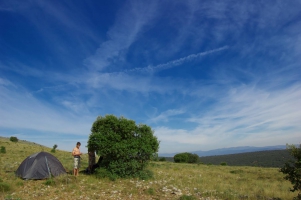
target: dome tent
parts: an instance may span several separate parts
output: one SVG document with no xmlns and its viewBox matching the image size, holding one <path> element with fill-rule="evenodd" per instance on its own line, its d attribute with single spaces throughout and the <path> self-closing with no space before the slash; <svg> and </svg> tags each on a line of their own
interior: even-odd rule
<svg viewBox="0 0 301 200">
<path fill-rule="evenodd" d="M 45 152 L 38 152 L 27 157 L 20 165 L 16 172 L 16 176 L 20 177 L 24 179 L 41 179 L 50 178 L 52 174 L 52 176 L 57 176 L 62 174 L 66 174 L 66 171 L 61 163 L 56 157 L 49 153 Z"/>
</svg>

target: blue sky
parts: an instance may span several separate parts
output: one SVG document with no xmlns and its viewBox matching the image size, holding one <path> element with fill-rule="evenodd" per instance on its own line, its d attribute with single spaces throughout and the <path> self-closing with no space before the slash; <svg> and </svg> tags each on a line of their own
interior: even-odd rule
<svg viewBox="0 0 301 200">
<path fill-rule="evenodd" d="M 82 143 L 82 150 L 86 152 L 86 145 L 92 124 L 99 115 L 113 114 L 135 120 L 137 124 L 142 123 L 151 126 L 160 143 L 159 153 L 171 153 L 241 146 L 264 146 L 301 143 L 301 1 L 277 1 L 273 0 L 253 1 L 216 1 L 212 0 L 202 1 L 160 1 L 122 0 L 98 1 L 34 1 L 0 1 L 0 135 L 5 137 L 16 136 L 20 139 L 36 142 L 51 147 L 56 143 L 59 149 L 70 151 L 78 140 Z"/>
</svg>

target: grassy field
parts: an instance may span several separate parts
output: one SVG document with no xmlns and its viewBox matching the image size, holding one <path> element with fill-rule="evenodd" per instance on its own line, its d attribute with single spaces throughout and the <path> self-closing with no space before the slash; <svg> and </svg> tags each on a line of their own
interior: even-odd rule
<svg viewBox="0 0 301 200">
<path fill-rule="evenodd" d="M 276 199 L 293 199 L 297 194 L 289 191 L 291 183 L 283 179 L 283 174 L 279 173 L 279 169 L 273 168 L 220 166 L 208 165 L 186 164 L 179 164 L 168 162 L 152 162 L 148 168 L 155 173 L 153 180 L 124 179 L 120 179 L 113 181 L 106 179 L 98 179 L 94 176 L 81 174 L 78 178 L 68 175 L 54 178 L 53 180 L 39 180 L 33 181 L 29 180 L 25 181 L 19 178 L 15 177 L 14 172 L 25 158 L 30 155 L 37 152 L 42 151 L 50 152 L 51 148 L 44 147 L 40 145 L 23 141 L 15 143 L 5 138 L 0 138 L 0 146 L 5 147 L 7 153 L 0 153 L 0 199 L 89 199 L 137 199 L 141 200 L 148 199 L 179 199 L 183 200 L 204 199 Z M 70 152 L 62 151 L 57 150 L 54 154 L 62 163 L 66 170 L 71 172 L 73 168 L 73 159 Z M 88 156 L 86 154 L 82 156 L 82 169 L 86 168 L 88 164 Z"/>
</svg>

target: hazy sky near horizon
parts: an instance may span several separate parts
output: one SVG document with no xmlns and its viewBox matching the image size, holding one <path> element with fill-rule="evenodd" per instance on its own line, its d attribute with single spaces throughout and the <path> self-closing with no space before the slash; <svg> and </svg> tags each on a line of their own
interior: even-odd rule
<svg viewBox="0 0 301 200">
<path fill-rule="evenodd" d="M 301 1 L 268 0 L 256 1 L 223 1 L 211 0 L 161 1 L 157 0 L 63 1 L 39 0 L 9 1 L 0 0 L 0 136 L 16 136 L 20 139 L 36 142 L 51 147 L 56 143 L 59 149 L 71 151 L 77 141 L 81 141 L 84 152 L 91 127 L 97 116 L 111 114 L 128 118 L 140 123 L 151 126 L 160 143 L 159 153 L 186 152 L 240 146 L 265 146 L 301 143 Z"/>
</svg>

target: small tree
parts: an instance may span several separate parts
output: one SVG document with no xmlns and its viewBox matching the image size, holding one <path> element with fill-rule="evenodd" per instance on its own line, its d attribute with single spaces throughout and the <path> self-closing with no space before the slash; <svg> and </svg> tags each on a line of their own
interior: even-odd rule
<svg viewBox="0 0 301 200">
<path fill-rule="evenodd" d="M 10 139 L 10 141 L 14 142 L 18 142 L 18 138 L 13 136 L 11 136 Z"/>
<path fill-rule="evenodd" d="M 175 155 L 174 158 L 174 162 L 179 163 L 198 163 L 199 161 L 199 156 L 196 154 L 194 154 L 186 152 L 184 153 L 180 153 Z"/>
<path fill-rule="evenodd" d="M 106 115 L 105 117 L 99 116 L 93 124 L 91 130 L 88 142 L 88 147 L 89 151 L 96 151 L 97 154 L 104 158 L 98 164 L 107 170 L 111 174 L 121 177 L 130 177 L 141 176 L 141 174 L 155 153 L 157 153 L 159 147 L 159 143 L 153 132 L 149 126 L 141 124 L 136 126 L 135 121 L 127 119 L 123 117 L 118 118 L 113 115 Z"/>
<path fill-rule="evenodd" d="M 52 149 L 51 152 L 54 153 L 56 152 L 56 148 L 59 146 L 55 144 Z"/>
<path fill-rule="evenodd" d="M 189 155 L 190 154 L 186 152 L 184 153 L 180 153 L 175 155 L 174 158 L 174 162 L 179 163 L 188 163 Z"/>
<path fill-rule="evenodd" d="M 296 199 L 301 199 L 301 155 L 301 143 L 298 149 L 295 145 L 287 145 L 287 149 L 293 157 L 294 159 L 287 162 L 285 164 L 280 170 L 283 174 L 286 174 L 285 179 L 290 181 L 293 185 L 293 189 L 289 189 L 293 192 L 297 191 L 299 192 L 297 197 L 293 198 Z"/>
</svg>

